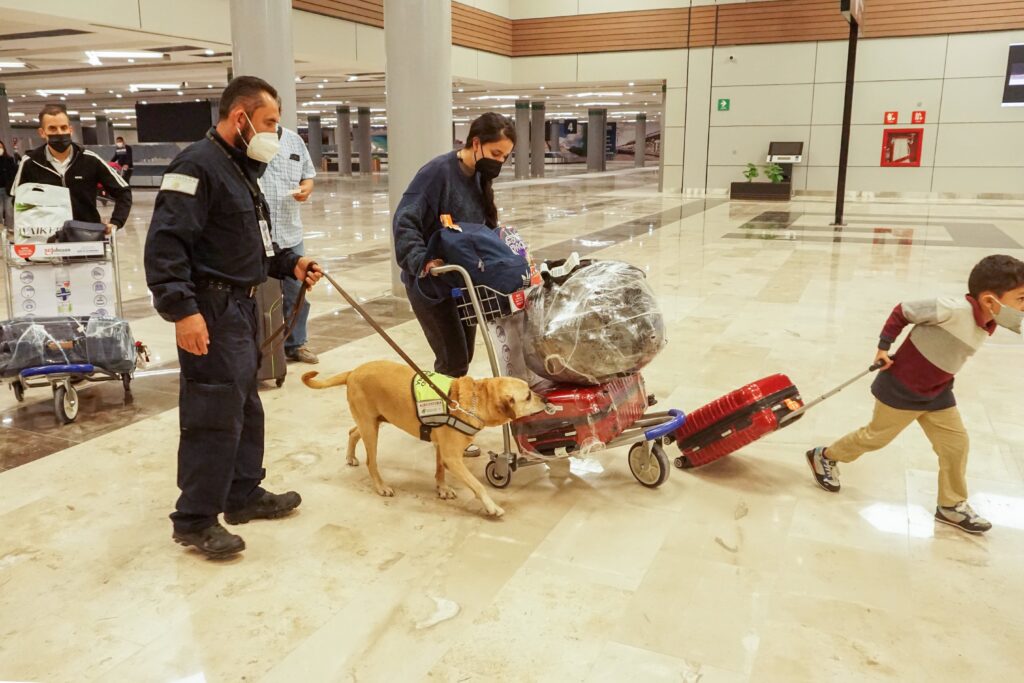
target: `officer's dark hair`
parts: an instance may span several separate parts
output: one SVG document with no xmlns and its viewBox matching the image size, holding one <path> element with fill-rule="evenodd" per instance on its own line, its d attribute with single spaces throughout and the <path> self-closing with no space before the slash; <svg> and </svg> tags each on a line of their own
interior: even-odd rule
<svg viewBox="0 0 1024 683">
<path fill-rule="evenodd" d="M 968 287 L 970 296 L 976 299 L 984 292 L 991 292 L 999 297 L 1011 290 L 1024 286 L 1024 262 L 1008 255 L 991 255 L 981 260 L 972 270 L 969 277 Z"/>
<path fill-rule="evenodd" d="M 124 141 L 124 139 L 122 136 L 118 136 L 115 138 L 115 142 L 118 141 Z"/>
<path fill-rule="evenodd" d="M 471 124 L 465 145 L 466 150 L 472 148 L 474 139 L 478 139 L 482 145 L 504 139 L 510 140 L 514 145 L 516 141 L 516 134 L 515 127 L 509 119 L 502 115 L 494 112 L 488 112 L 475 119 Z M 484 197 L 484 206 L 487 224 L 492 227 L 498 227 L 498 213 L 494 198 L 492 180 L 481 177 L 481 187 Z"/>
<path fill-rule="evenodd" d="M 236 106 L 241 105 L 246 113 L 250 116 L 263 102 L 262 96 L 267 93 L 274 101 L 279 97 L 276 89 L 264 80 L 253 76 L 240 76 L 233 79 L 227 86 L 221 96 L 219 107 L 219 120 L 225 120 Z"/>
<path fill-rule="evenodd" d="M 50 103 L 45 105 L 44 106 L 38 116 L 38 121 L 40 129 L 44 127 L 43 120 L 45 116 L 56 116 L 62 114 L 67 116 L 67 107 L 62 104 Z"/>
</svg>

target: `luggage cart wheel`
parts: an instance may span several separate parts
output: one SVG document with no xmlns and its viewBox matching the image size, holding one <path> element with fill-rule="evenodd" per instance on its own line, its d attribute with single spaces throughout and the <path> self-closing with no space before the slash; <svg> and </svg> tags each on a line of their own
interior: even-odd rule
<svg viewBox="0 0 1024 683">
<path fill-rule="evenodd" d="M 485 467 L 485 477 L 489 484 L 496 488 L 502 489 L 508 487 L 511 481 L 511 471 L 507 471 L 503 477 L 498 471 L 498 466 L 496 461 L 492 460 Z"/>
<path fill-rule="evenodd" d="M 126 395 L 131 393 L 131 386 L 132 376 L 128 373 L 122 373 L 121 378 L 124 391 Z"/>
<path fill-rule="evenodd" d="M 668 458 L 662 446 L 659 442 L 650 443 L 646 442 L 638 442 L 630 448 L 628 458 L 630 470 L 639 483 L 648 488 L 655 488 L 661 485 L 668 477 L 670 470 Z"/>
<path fill-rule="evenodd" d="M 77 417 L 79 410 L 79 403 L 77 390 L 68 383 L 65 383 L 58 386 L 54 394 L 54 403 L 55 413 L 62 424 L 68 424 L 74 421 Z"/>
<path fill-rule="evenodd" d="M 14 393 L 15 398 L 17 402 L 24 402 L 24 388 L 20 381 L 16 381 L 11 384 L 11 387 Z"/>
</svg>

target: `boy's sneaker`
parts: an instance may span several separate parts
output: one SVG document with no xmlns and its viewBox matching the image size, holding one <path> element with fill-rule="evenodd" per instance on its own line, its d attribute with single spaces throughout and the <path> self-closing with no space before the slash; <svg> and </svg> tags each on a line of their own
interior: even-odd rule
<svg viewBox="0 0 1024 683">
<path fill-rule="evenodd" d="M 839 470 L 836 461 L 828 459 L 824 455 L 826 447 L 817 447 L 806 452 L 806 458 L 816 482 L 823 489 L 830 492 L 838 492 L 840 488 Z"/>
<path fill-rule="evenodd" d="M 968 533 L 975 534 L 982 534 L 991 529 L 992 525 L 989 521 L 979 516 L 972 508 L 967 501 L 963 501 L 953 507 L 944 507 L 940 506 L 936 507 L 935 519 L 940 522 L 954 526 Z"/>
</svg>

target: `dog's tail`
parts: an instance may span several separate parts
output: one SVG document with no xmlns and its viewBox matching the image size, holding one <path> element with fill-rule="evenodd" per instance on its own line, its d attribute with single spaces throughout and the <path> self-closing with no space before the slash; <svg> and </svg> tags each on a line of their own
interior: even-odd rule
<svg viewBox="0 0 1024 683">
<path fill-rule="evenodd" d="M 319 380 L 315 379 L 319 373 L 315 371 L 302 374 L 302 380 L 304 384 L 311 388 L 320 389 L 341 385 L 346 385 L 351 372 L 345 372 L 329 377 L 324 380 Z"/>
</svg>

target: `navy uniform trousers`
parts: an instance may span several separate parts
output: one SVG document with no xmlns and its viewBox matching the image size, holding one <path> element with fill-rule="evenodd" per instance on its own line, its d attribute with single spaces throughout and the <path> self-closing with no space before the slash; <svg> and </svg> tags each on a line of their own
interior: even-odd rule
<svg viewBox="0 0 1024 683">
<path fill-rule="evenodd" d="M 182 492 L 171 516 L 175 529 L 183 532 L 198 531 L 216 523 L 218 513 L 237 510 L 264 492 L 259 485 L 264 477 L 264 412 L 258 392 L 257 372 L 261 356 L 258 341 L 258 301 L 235 291 L 208 288 L 197 291 L 197 303 L 207 325 L 210 341 L 207 356 L 198 356 L 177 348 L 181 370 L 179 403 L 180 437 L 178 456 L 178 485 Z"/>
</svg>

